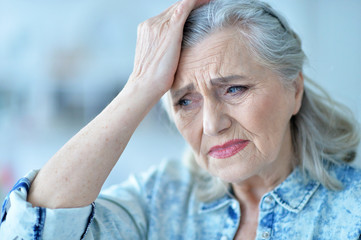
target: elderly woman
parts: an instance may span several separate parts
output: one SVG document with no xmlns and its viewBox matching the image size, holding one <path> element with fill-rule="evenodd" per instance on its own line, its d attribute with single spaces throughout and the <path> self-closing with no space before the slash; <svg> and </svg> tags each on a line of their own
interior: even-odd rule
<svg viewBox="0 0 361 240">
<path fill-rule="evenodd" d="M 317 94 L 304 84 L 302 69 L 305 57 L 300 40 L 284 19 L 267 4 L 252 0 L 222 0 L 206 1 L 184 0 L 176 3 L 160 15 L 139 25 L 134 69 L 125 87 L 108 107 L 74 137 L 38 172 L 34 171 L 19 181 L 5 201 L 2 209 L 0 235 L 1 239 L 361 239 L 361 172 L 348 165 L 355 158 L 359 137 L 357 125 L 350 114 L 324 94 Z M 169 113 L 179 130 L 191 147 L 185 161 L 165 161 L 157 168 L 131 178 L 126 182 L 99 193 L 103 184 L 139 123 L 166 92 L 164 99 Z"/>
</svg>

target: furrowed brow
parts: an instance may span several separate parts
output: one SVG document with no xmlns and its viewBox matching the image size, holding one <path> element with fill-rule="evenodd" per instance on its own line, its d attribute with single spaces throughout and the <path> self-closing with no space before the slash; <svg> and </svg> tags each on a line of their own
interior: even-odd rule
<svg viewBox="0 0 361 240">
<path fill-rule="evenodd" d="M 216 86 L 219 85 L 231 82 L 235 80 L 239 80 L 246 79 L 246 77 L 245 76 L 237 75 L 232 75 L 223 77 L 216 78 L 212 78 L 210 81 L 213 86 L 216 85 Z"/>
<path fill-rule="evenodd" d="M 193 83 L 191 83 L 181 88 L 174 91 L 171 90 L 171 94 L 173 101 L 173 102 L 177 100 L 181 97 L 186 93 L 189 92 L 194 91 L 195 87 L 194 87 Z"/>
<path fill-rule="evenodd" d="M 213 86 L 221 85 L 223 84 L 233 82 L 231 81 L 246 79 L 246 77 L 245 76 L 237 75 L 232 75 L 223 77 L 216 78 L 212 78 L 210 81 Z M 181 97 L 188 92 L 191 92 L 195 90 L 194 84 L 192 83 L 189 84 L 179 89 L 172 91 L 171 89 L 171 96 L 174 102 L 175 101 L 176 101 Z"/>
</svg>

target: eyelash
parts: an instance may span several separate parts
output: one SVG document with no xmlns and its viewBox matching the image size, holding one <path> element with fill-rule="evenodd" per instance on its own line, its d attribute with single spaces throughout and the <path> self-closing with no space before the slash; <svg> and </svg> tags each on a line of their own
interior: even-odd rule
<svg viewBox="0 0 361 240">
<path fill-rule="evenodd" d="M 225 94 L 236 94 L 241 92 L 242 93 L 248 89 L 248 87 L 246 86 L 232 86 L 228 88 L 227 89 Z M 230 89 L 234 89 L 235 88 L 239 89 L 239 90 L 235 92 L 231 92 Z"/>
<path fill-rule="evenodd" d="M 183 106 L 188 106 L 190 104 L 191 100 L 187 99 L 183 99 L 183 98 L 179 100 L 176 105 L 183 107 Z M 184 102 L 190 102 L 186 105 L 184 103 Z"/>
</svg>

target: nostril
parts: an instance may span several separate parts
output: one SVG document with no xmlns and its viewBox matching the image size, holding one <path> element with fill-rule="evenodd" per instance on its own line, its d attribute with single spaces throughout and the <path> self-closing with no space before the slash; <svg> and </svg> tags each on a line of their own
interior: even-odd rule
<svg viewBox="0 0 361 240">
<path fill-rule="evenodd" d="M 211 112 L 213 113 L 207 115 L 206 117 L 204 114 L 203 123 L 203 131 L 205 135 L 212 136 L 216 136 L 222 134 L 227 131 L 231 127 L 232 123 L 231 119 L 226 115 L 222 113 L 215 111 Z"/>
</svg>

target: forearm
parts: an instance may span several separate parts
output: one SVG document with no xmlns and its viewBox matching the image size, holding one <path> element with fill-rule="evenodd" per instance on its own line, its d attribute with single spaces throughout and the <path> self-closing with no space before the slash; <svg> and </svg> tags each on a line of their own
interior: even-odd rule
<svg viewBox="0 0 361 240">
<path fill-rule="evenodd" d="M 78 207 L 87 205 L 94 201 L 98 195 L 103 184 L 125 148 L 129 140 L 136 128 L 153 105 L 154 105 L 161 96 L 150 96 L 143 93 L 140 97 L 137 88 L 132 86 L 124 89 L 101 113 L 63 146 L 49 161 L 41 170 L 35 179 L 31 187 L 28 199 L 33 205 L 52 208 Z"/>
<path fill-rule="evenodd" d="M 151 108 L 172 85 L 178 64 L 181 48 L 182 36 L 184 24 L 191 10 L 209 0 L 183 0 L 176 3 L 156 17 L 147 20 L 138 26 L 138 36 L 133 73 L 125 88 L 112 102 L 107 108 L 68 142 L 41 170 L 32 184 L 28 199 L 34 205 L 52 208 L 79 207 L 89 204 L 96 199 L 104 182 L 119 158 L 136 128 Z"/>
</svg>

